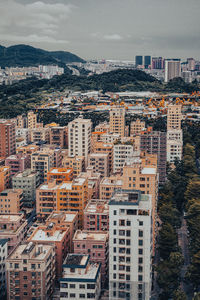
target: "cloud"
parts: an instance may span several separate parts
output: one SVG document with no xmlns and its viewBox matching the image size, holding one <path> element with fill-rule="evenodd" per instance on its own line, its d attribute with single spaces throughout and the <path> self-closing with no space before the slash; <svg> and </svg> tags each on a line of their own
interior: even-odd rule
<svg viewBox="0 0 200 300">
<path fill-rule="evenodd" d="M 71 4 L 53 3 L 45 3 L 41 1 L 37 1 L 33 3 L 25 3 L 27 4 L 18 3 L 13 0 L 9 0 L 6 2 L 1 2 L 0 5 L 1 16 L 0 21 L 0 36 L 1 40 L 21 42 L 37 42 L 56 43 L 54 42 L 63 43 L 67 42 L 63 39 L 59 39 L 58 34 L 59 36 L 60 27 L 62 24 L 67 22 L 75 6 Z"/>
<path fill-rule="evenodd" d="M 109 40 L 118 41 L 123 39 L 123 37 L 121 35 L 117 34 L 112 34 L 110 35 L 104 35 L 104 39 Z"/>
</svg>

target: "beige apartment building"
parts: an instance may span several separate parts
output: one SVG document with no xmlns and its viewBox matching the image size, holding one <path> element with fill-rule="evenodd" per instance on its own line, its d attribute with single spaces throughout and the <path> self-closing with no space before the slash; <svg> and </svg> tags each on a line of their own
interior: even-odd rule
<svg viewBox="0 0 200 300">
<path fill-rule="evenodd" d="M 88 166 L 93 168 L 94 173 L 100 173 L 102 177 L 106 177 L 109 176 L 109 154 L 107 153 L 91 153 L 88 157 Z"/>
<path fill-rule="evenodd" d="M 115 190 L 120 189 L 121 189 L 123 184 L 122 179 L 123 178 L 119 175 L 115 176 L 112 176 L 103 178 L 100 184 L 100 199 L 107 200 L 109 200 L 112 196 Z"/>
<path fill-rule="evenodd" d="M 174 130 L 181 130 L 181 124 L 182 116 L 181 109 L 181 105 L 168 105 L 167 116 L 167 131 Z"/>
<path fill-rule="evenodd" d="M 69 151 L 68 156 L 71 157 L 80 156 L 84 156 L 86 159 L 91 150 L 91 131 L 92 125 L 91 120 L 87 119 L 83 119 L 82 117 L 79 117 L 68 124 L 68 145 Z"/>
<path fill-rule="evenodd" d="M 113 144 L 111 143 L 96 142 L 94 146 L 94 152 L 97 153 L 108 153 L 109 163 L 109 172 L 111 175 L 113 168 Z"/>
<path fill-rule="evenodd" d="M 132 121 L 130 125 L 130 136 L 132 136 L 139 135 L 144 129 L 145 131 L 145 122 L 140 120 L 140 119 L 135 120 L 137 121 Z"/>
<path fill-rule="evenodd" d="M 3 214 L 17 214 L 21 211 L 22 207 L 23 195 L 23 190 L 21 189 L 6 189 L 0 193 L 0 213 Z"/>
<path fill-rule="evenodd" d="M 37 116 L 33 111 L 29 111 L 27 115 L 27 126 L 29 129 L 33 129 L 36 128 L 37 122 Z"/>
<path fill-rule="evenodd" d="M 61 148 L 64 148 L 67 144 L 68 143 L 67 138 L 67 134 L 68 130 L 67 127 L 55 126 L 50 128 L 50 143 L 51 145 L 55 145 Z"/>
<path fill-rule="evenodd" d="M 84 156 L 79 156 L 71 157 L 65 156 L 62 160 L 62 166 L 65 168 L 72 168 L 73 170 L 74 177 L 77 177 L 80 173 L 84 171 L 85 167 L 85 160 Z"/>
<path fill-rule="evenodd" d="M 122 137 L 125 135 L 125 107 L 121 106 L 112 106 L 110 112 L 110 132 L 118 134 Z"/>
<path fill-rule="evenodd" d="M 7 273 L 7 299 L 9 300 L 18 298 L 17 299 L 29 300 L 35 298 L 35 299 L 48 300 L 52 299 L 52 295 L 54 290 L 55 278 L 55 253 L 54 246 L 52 245 L 35 244 L 31 242 L 27 243 L 24 243 L 18 246 L 10 255 L 7 259 L 6 265 Z"/>
<path fill-rule="evenodd" d="M 49 143 L 50 141 L 50 130 L 49 128 L 45 128 L 41 127 L 42 128 L 36 128 L 30 129 L 30 141 L 33 143 L 37 143 L 44 142 Z"/>
<path fill-rule="evenodd" d="M 8 120 L 0 119 L 0 158 L 5 158 L 13 154 L 15 154 L 16 149 L 15 130 L 15 123 Z"/>
<path fill-rule="evenodd" d="M 43 182 L 47 180 L 47 174 L 54 165 L 54 154 L 51 150 L 51 152 L 44 152 L 38 151 L 40 152 L 34 152 L 31 156 L 31 170 L 34 172 L 39 172 L 40 178 L 40 182 Z"/>
</svg>

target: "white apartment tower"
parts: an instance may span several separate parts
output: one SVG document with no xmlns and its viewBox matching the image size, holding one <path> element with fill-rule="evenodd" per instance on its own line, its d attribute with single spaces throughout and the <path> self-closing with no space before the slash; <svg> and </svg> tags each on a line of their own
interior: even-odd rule
<svg viewBox="0 0 200 300">
<path fill-rule="evenodd" d="M 129 191 L 125 190 L 121 190 L 116 192 L 109 202 L 109 300 L 119 300 L 123 299 L 138 300 L 149 300 L 151 295 L 152 259 L 152 212 L 151 195 L 144 195 L 139 191 L 133 190 Z"/>
<path fill-rule="evenodd" d="M 114 146 L 113 153 L 114 151 L 113 160 L 113 173 L 122 172 L 123 167 L 126 161 L 132 157 L 133 155 L 134 150 L 133 145 L 131 142 L 127 142 L 123 143 L 124 142 L 121 142 L 114 144 Z"/>
<path fill-rule="evenodd" d="M 69 157 L 82 156 L 87 157 L 91 150 L 91 133 L 92 125 L 91 120 L 87 119 L 83 119 L 82 117 L 78 117 L 78 118 L 74 120 L 68 124 L 68 133 Z"/>
<path fill-rule="evenodd" d="M 110 111 L 110 132 L 113 133 L 118 134 L 122 137 L 124 137 L 125 133 L 125 107 L 121 106 L 113 106 Z"/>
<path fill-rule="evenodd" d="M 167 82 L 172 79 L 176 77 L 180 77 L 181 75 L 181 60 L 179 59 L 166 59 L 165 62 L 165 82 Z"/>
<path fill-rule="evenodd" d="M 168 106 L 167 119 L 167 161 L 171 163 L 173 163 L 177 158 L 181 160 L 182 158 L 183 136 L 182 133 L 181 124 L 182 116 L 181 109 L 181 105 L 170 105 Z"/>
</svg>

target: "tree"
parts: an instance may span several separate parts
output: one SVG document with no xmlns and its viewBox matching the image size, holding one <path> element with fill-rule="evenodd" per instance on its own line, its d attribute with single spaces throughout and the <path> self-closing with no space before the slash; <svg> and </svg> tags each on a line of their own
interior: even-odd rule
<svg viewBox="0 0 200 300">
<path fill-rule="evenodd" d="M 182 290 L 179 289 L 177 290 L 173 293 L 173 300 L 187 300 L 187 296 L 186 295 Z"/>
<path fill-rule="evenodd" d="M 164 224 L 163 224 L 161 229 L 159 233 L 159 246 L 160 254 L 161 258 L 165 259 L 169 258 L 171 252 L 177 251 L 178 246 L 177 243 L 177 235 L 173 227 L 168 223 Z"/>
<path fill-rule="evenodd" d="M 195 180 L 190 180 L 187 186 L 187 188 L 185 194 L 185 198 L 188 203 L 189 204 L 191 200 L 198 199 L 200 200 L 200 179 L 196 178 Z"/>
<path fill-rule="evenodd" d="M 180 227 L 181 224 L 180 215 L 179 211 L 170 203 L 168 204 L 163 204 L 159 210 L 159 216 L 163 223 L 168 223 L 174 227 Z"/>
</svg>

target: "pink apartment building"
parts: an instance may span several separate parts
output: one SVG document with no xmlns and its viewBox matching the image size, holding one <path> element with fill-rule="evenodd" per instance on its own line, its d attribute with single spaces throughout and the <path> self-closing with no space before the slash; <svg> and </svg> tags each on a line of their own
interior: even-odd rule
<svg viewBox="0 0 200 300">
<path fill-rule="evenodd" d="M 12 176 L 19 172 L 23 172 L 26 169 L 30 168 L 31 164 L 30 157 L 28 155 L 20 154 L 15 154 L 17 155 L 12 155 L 6 158 L 5 163 L 5 165 L 10 167 L 10 175 Z"/>
<path fill-rule="evenodd" d="M 90 260 L 95 263 L 101 263 L 101 272 L 102 284 L 104 285 L 108 279 L 108 269 L 109 247 L 109 236 L 107 232 L 99 231 L 95 231 L 77 230 L 75 234 L 73 239 L 74 251 L 75 254 L 89 254 L 90 256 Z"/>
<path fill-rule="evenodd" d="M 106 200 L 92 199 L 87 205 L 85 208 L 84 213 L 84 230 L 97 231 L 108 231 L 109 229 L 109 208 L 108 201 Z"/>
</svg>

